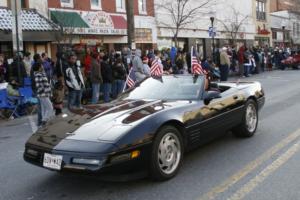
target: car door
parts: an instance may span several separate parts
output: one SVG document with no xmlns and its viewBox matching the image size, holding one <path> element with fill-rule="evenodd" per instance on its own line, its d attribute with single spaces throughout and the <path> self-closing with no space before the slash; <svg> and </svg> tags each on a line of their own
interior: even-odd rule
<svg viewBox="0 0 300 200">
<path fill-rule="evenodd" d="M 225 133 L 229 129 L 238 124 L 242 117 L 242 110 L 244 98 L 242 94 L 238 92 L 236 88 L 231 88 L 221 94 L 221 98 L 212 100 L 209 105 L 206 105 L 201 101 L 198 102 L 197 109 L 194 109 L 191 116 L 193 116 L 192 120 L 188 127 L 189 142 L 192 146 L 201 144 L 206 143 L 219 136 Z"/>
</svg>

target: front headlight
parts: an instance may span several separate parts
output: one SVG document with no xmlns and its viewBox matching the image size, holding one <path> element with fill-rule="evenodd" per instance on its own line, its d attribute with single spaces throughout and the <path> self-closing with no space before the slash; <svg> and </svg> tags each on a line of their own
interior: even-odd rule
<svg viewBox="0 0 300 200">
<path fill-rule="evenodd" d="M 73 164 L 89 165 L 95 165 L 99 166 L 103 164 L 104 162 L 103 160 L 91 159 L 77 158 L 73 158 L 72 161 Z"/>
<path fill-rule="evenodd" d="M 32 156 L 36 156 L 34 157 L 38 156 L 38 152 L 32 149 L 28 149 L 27 148 L 26 153 Z"/>
</svg>

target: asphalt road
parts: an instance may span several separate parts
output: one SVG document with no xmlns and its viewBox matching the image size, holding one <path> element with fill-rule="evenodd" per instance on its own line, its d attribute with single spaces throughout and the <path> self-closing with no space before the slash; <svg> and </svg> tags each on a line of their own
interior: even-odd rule
<svg viewBox="0 0 300 200">
<path fill-rule="evenodd" d="M 238 139 L 229 134 L 186 155 L 183 166 L 178 176 L 168 182 L 158 183 L 146 179 L 124 183 L 104 182 L 98 180 L 75 177 L 65 177 L 49 171 L 25 163 L 22 158 L 23 149 L 25 141 L 32 133 L 31 123 L 27 117 L 8 122 L 0 122 L 0 200 L 31 200 L 35 199 L 48 200 L 61 199 L 104 200 L 116 200 L 123 199 L 128 200 L 141 199 L 145 200 L 160 199 L 166 200 L 171 199 L 189 200 L 220 199 L 227 199 L 236 200 L 240 199 L 253 200 L 295 200 L 300 199 L 300 192 L 299 188 L 300 182 L 300 106 L 300 71 L 274 71 L 254 76 L 245 80 L 258 80 L 263 84 L 266 95 L 266 104 L 260 114 L 259 128 L 256 135 L 249 139 Z"/>
</svg>

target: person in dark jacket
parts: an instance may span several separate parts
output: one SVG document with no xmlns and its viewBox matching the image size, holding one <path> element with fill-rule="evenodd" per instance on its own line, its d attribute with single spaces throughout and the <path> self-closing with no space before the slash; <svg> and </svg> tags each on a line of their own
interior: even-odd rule
<svg viewBox="0 0 300 200">
<path fill-rule="evenodd" d="M 24 63 L 23 63 L 21 55 L 16 55 L 14 59 L 12 64 L 11 65 L 10 77 L 10 81 L 15 80 L 17 82 L 18 86 L 23 86 L 24 82 L 24 78 L 28 77 L 27 76 L 27 75 Z M 18 61 L 19 63 L 19 69 L 18 66 Z"/>
<path fill-rule="evenodd" d="M 103 88 L 104 98 L 104 102 L 109 102 L 110 100 L 110 94 L 113 80 L 112 71 L 112 67 L 108 64 L 109 59 L 107 55 L 106 55 L 102 57 L 101 70 L 103 81 Z"/>
<path fill-rule="evenodd" d="M 92 84 L 92 104 L 97 104 L 99 99 L 100 87 L 100 85 L 103 81 L 101 71 L 101 66 L 99 62 L 99 54 L 95 52 L 95 53 L 92 54 L 91 65 L 91 71 L 90 76 Z"/>
<path fill-rule="evenodd" d="M 113 86 L 114 90 L 112 91 L 113 93 L 113 97 L 115 98 L 120 94 L 121 94 L 124 88 L 126 77 L 126 70 L 124 65 L 120 56 L 117 56 L 117 58 L 112 70 L 113 70 L 114 88 Z"/>
</svg>

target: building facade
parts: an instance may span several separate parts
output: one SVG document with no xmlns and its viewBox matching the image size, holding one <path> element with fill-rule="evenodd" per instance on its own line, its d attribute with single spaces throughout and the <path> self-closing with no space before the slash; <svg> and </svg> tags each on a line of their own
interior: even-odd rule
<svg viewBox="0 0 300 200">
<path fill-rule="evenodd" d="M 49 14 L 49 18 L 62 27 L 63 32 L 65 37 L 60 38 L 60 42 L 74 46 L 81 50 L 88 47 L 98 50 L 102 50 L 109 51 L 113 49 L 119 51 L 124 47 L 127 46 L 127 22 L 125 0 L 48 0 Z M 157 34 L 153 9 L 153 0 L 134 0 L 135 28 L 135 35 L 137 47 L 145 49 L 152 48 L 156 45 Z M 52 45 L 54 52 L 55 50 L 55 44 Z"/>
<path fill-rule="evenodd" d="M 255 26 L 254 46 L 272 46 L 272 35 L 270 23 L 271 23 L 270 16 L 270 4 L 272 0 L 253 0 L 252 2 L 253 12 L 252 14 Z"/>
<path fill-rule="evenodd" d="M 253 8 L 252 0 L 241 1 L 231 0 L 225 1 L 215 1 L 218 3 L 211 4 L 199 10 L 198 15 L 194 17 L 194 20 L 180 29 L 178 36 L 178 46 L 188 52 L 192 45 L 196 48 L 200 55 L 204 57 L 211 55 L 213 47 L 211 34 L 209 32 L 210 27 L 212 27 L 211 17 L 214 19 L 213 24 L 215 33 L 214 42 L 216 48 L 222 47 L 224 45 L 230 45 L 233 43 L 237 44 L 238 46 L 244 44 L 252 45 L 254 40 L 255 28 L 253 24 L 252 13 L 252 6 Z M 164 2 L 163 0 L 156 0 L 155 3 L 157 6 L 155 16 L 157 20 L 158 34 L 158 46 L 160 49 L 165 48 L 169 48 L 175 45 L 173 40 L 175 25 L 172 19 L 172 13 L 169 9 L 159 5 Z M 192 8 L 199 6 L 204 1 L 192 0 L 187 7 Z M 238 30 L 231 30 L 232 26 L 236 25 L 239 26 Z M 164 0 L 168 3 L 172 1 Z M 188 13 L 188 8 L 184 14 Z"/>
<path fill-rule="evenodd" d="M 25 52 L 29 52 L 33 55 L 35 53 L 41 53 L 45 52 L 51 55 L 51 43 L 54 39 L 53 35 L 55 35 L 54 33 L 58 31 L 58 26 L 46 18 L 48 10 L 47 7 L 47 0 L 21 0 L 21 5 L 22 9 L 21 16 L 20 20 L 22 28 L 23 50 Z M 12 57 L 14 52 L 13 48 L 12 35 L 12 23 L 11 0 L 0 0 L 0 15 L 2 16 L 0 19 L 0 53 L 2 53 L 9 57 Z"/>
<path fill-rule="evenodd" d="M 272 14 L 271 12 L 272 33 L 274 40 L 274 45 L 279 46 L 291 47 L 291 48 L 295 49 L 299 49 L 300 47 L 300 21 L 299 23 L 300 15 L 300 4 L 299 0 L 275 0 L 271 2 L 271 8 Z"/>
<path fill-rule="evenodd" d="M 299 2 L 300 4 L 299 0 L 271 0 L 270 5 L 270 12 L 285 11 L 285 10 L 296 11 L 298 8 L 298 12 L 300 7 Z"/>
<path fill-rule="evenodd" d="M 290 11 L 286 10 L 284 11 L 279 11 L 271 13 L 271 20 L 272 28 L 273 40 L 274 46 L 289 47 L 293 49 L 299 49 L 300 47 L 300 23 L 299 21 L 300 17 L 300 13 L 298 12 Z"/>
</svg>

